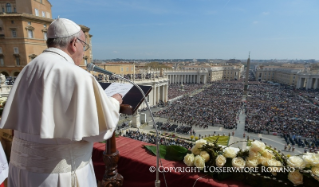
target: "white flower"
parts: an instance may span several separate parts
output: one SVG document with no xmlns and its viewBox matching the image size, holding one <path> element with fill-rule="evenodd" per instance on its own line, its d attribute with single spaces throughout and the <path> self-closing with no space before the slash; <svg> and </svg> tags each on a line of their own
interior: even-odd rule
<svg viewBox="0 0 319 187">
<path fill-rule="evenodd" d="M 270 159 L 274 159 L 272 158 L 275 157 L 272 152 L 273 151 L 266 150 L 266 149 L 262 151 L 261 150 L 261 155 L 266 158 Z"/>
<path fill-rule="evenodd" d="M 200 154 L 201 157 L 204 158 L 205 162 L 209 161 L 210 157 L 210 155 L 205 151 L 201 151 Z"/>
<path fill-rule="evenodd" d="M 296 169 L 296 167 L 304 169 L 302 168 L 304 168 L 306 164 L 302 158 L 297 156 L 292 156 L 288 158 L 287 163 L 290 167 L 295 167 Z"/>
<path fill-rule="evenodd" d="M 307 153 L 302 156 L 302 157 L 306 164 L 309 165 L 314 166 L 318 166 L 319 168 L 319 154 L 317 153 L 318 154 L 312 153 Z"/>
<path fill-rule="evenodd" d="M 201 170 L 205 167 L 205 162 L 204 158 L 203 158 L 199 155 L 197 155 L 194 160 L 194 165 Z"/>
<path fill-rule="evenodd" d="M 257 151 L 249 150 L 249 157 L 253 158 L 254 156 L 256 158 L 260 156 L 261 154 Z"/>
<path fill-rule="evenodd" d="M 208 145 L 213 146 L 215 145 L 212 143 L 208 143 Z"/>
<path fill-rule="evenodd" d="M 223 167 L 226 162 L 226 158 L 222 155 L 218 155 L 216 159 L 216 166 L 219 167 Z"/>
<path fill-rule="evenodd" d="M 244 152 L 249 151 L 250 150 L 250 146 L 245 146 L 247 147 L 241 150 Z"/>
<path fill-rule="evenodd" d="M 199 155 L 201 151 L 196 145 L 194 145 L 191 150 L 194 155 Z"/>
<path fill-rule="evenodd" d="M 224 149 L 224 156 L 227 158 L 235 158 L 236 157 L 238 152 L 239 152 L 239 149 L 237 148 L 232 147 L 228 147 Z"/>
<path fill-rule="evenodd" d="M 280 170 L 279 166 L 282 166 L 282 163 L 281 162 L 274 159 L 270 159 L 264 164 L 267 166 L 269 166 L 271 172 L 276 172 Z"/>
<path fill-rule="evenodd" d="M 189 166 L 194 166 L 194 154 L 187 154 L 184 158 L 184 160 L 183 160 L 186 165 Z"/>
<path fill-rule="evenodd" d="M 195 146 L 199 147 L 197 148 L 202 148 L 203 145 L 207 144 L 207 140 L 201 139 L 199 141 L 198 139 L 195 143 Z"/>
<path fill-rule="evenodd" d="M 291 172 L 288 174 L 288 178 L 294 185 L 298 185 L 303 184 L 303 175 L 297 170 L 293 172 Z"/>
<path fill-rule="evenodd" d="M 312 174 L 313 174 L 315 179 L 318 181 L 319 181 L 319 167 L 313 167 L 311 168 Z"/>
<path fill-rule="evenodd" d="M 191 150 L 194 155 L 199 155 L 201 151 L 200 148 L 201 148 L 208 142 L 205 140 L 201 139 L 196 141 L 194 146 L 193 146 Z"/>
<path fill-rule="evenodd" d="M 258 160 L 258 164 L 262 164 L 264 167 L 267 163 L 267 162 L 269 159 L 265 157 L 261 156 L 257 158 Z"/>
<path fill-rule="evenodd" d="M 255 152 L 264 150 L 266 146 L 265 145 L 264 143 L 257 140 L 253 141 L 255 142 L 251 142 L 251 145 L 250 150 L 254 151 Z"/>
<path fill-rule="evenodd" d="M 254 157 L 250 157 L 246 158 L 246 166 L 249 167 L 256 167 L 258 164 L 258 159 Z"/>
<path fill-rule="evenodd" d="M 245 166 L 245 160 L 244 162 L 243 158 L 239 157 L 235 157 L 237 158 L 233 158 L 232 161 L 232 166 L 235 167 L 240 168 L 244 168 Z"/>
</svg>

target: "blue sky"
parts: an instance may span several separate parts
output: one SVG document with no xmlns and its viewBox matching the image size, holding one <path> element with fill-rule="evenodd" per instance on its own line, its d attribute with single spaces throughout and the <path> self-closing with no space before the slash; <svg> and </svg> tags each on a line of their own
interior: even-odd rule
<svg viewBox="0 0 319 187">
<path fill-rule="evenodd" d="M 116 58 L 133 59 L 152 59 L 156 58 L 163 59 L 228 59 L 232 58 L 241 59 L 246 59 L 250 50 L 252 59 L 319 59 L 319 0 L 66 0 L 51 0 L 53 18 L 61 17 L 70 19 L 91 29 L 94 59 L 112 59 Z"/>
</svg>

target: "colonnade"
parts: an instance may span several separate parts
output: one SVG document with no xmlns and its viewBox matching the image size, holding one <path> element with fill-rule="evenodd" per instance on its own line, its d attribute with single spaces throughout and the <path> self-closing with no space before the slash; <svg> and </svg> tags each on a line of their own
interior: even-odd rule
<svg viewBox="0 0 319 187">
<path fill-rule="evenodd" d="M 172 84 L 182 84 L 195 83 L 199 84 L 201 83 L 206 84 L 207 80 L 207 76 L 206 75 L 196 74 L 168 74 L 169 83 Z"/>
<path fill-rule="evenodd" d="M 307 77 L 302 77 L 304 76 L 299 77 L 297 84 L 297 88 L 315 89 L 318 89 L 319 87 L 319 74 L 318 76 L 312 77 L 313 76 Z"/>
</svg>

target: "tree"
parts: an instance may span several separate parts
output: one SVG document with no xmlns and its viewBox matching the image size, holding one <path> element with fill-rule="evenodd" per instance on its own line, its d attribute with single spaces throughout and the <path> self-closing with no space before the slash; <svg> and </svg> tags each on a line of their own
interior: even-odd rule
<svg viewBox="0 0 319 187">
<path fill-rule="evenodd" d="M 170 69 L 172 68 L 161 63 L 155 62 L 151 62 L 147 64 L 146 63 L 145 68 L 158 69 L 165 68 Z"/>
</svg>

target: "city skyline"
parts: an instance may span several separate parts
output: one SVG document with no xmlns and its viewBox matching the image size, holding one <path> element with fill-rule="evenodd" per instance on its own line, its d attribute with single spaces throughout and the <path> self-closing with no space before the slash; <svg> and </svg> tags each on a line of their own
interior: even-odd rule
<svg viewBox="0 0 319 187">
<path fill-rule="evenodd" d="M 68 18 L 91 29 L 93 47 L 92 51 L 94 59 L 210 59 L 247 59 L 250 50 L 252 59 L 319 59 L 319 39 L 316 32 L 319 27 L 314 18 L 319 16 L 317 9 L 319 1 L 313 0 L 284 0 L 280 1 L 270 0 L 261 0 L 253 1 L 243 0 L 239 1 L 231 0 L 164 0 L 160 1 L 142 0 L 127 0 L 111 1 L 99 0 L 93 1 L 75 0 L 65 1 L 51 1 L 53 18 L 61 17 Z"/>
</svg>

